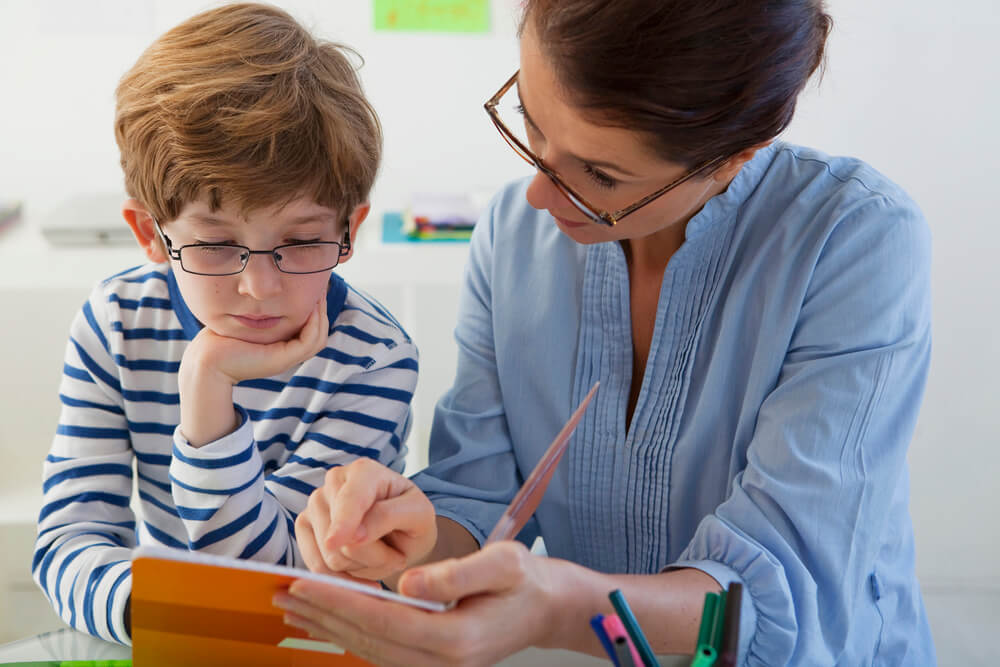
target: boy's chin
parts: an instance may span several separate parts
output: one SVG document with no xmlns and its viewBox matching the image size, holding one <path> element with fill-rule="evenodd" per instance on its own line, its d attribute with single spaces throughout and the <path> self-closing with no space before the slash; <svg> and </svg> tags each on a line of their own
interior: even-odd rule
<svg viewBox="0 0 1000 667">
<path fill-rule="evenodd" d="M 275 329 L 255 330 L 238 327 L 210 327 L 212 331 L 218 335 L 253 344 L 263 345 L 287 341 L 293 338 L 298 334 L 298 330 L 289 331 L 284 327 L 275 327 Z"/>
</svg>

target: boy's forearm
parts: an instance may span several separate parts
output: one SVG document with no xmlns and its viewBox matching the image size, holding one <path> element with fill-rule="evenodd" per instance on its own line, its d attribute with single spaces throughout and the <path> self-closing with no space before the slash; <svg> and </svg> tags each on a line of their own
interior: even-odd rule
<svg viewBox="0 0 1000 667">
<path fill-rule="evenodd" d="M 232 432 L 239 427 L 239 416 L 233 405 L 233 391 L 231 382 L 219 373 L 212 371 L 203 371 L 199 368 L 189 369 L 182 364 L 178 377 L 179 386 L 181 419 L 180 424 L 181 433 L 191 446 L 200 447 L 216 440 Z"/>
</svg>

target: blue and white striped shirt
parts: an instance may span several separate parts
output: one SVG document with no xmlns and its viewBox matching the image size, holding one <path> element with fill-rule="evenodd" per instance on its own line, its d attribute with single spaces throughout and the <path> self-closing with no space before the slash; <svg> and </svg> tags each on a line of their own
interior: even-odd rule
<svg viewBox="0 0 1000 667">
<path fill-rule="evenodd" d="M 274 563 L 302 565 L 294 534 L 294 520 L 328 469 L 366 455 L 398 471 L 403 467 L 412 396 L 417 380 L 417 348 L 385 308 L 332 274 L 326 301 L 331 330 L 326 347 L 314 357 L 278 376 L 241 382 L 234 389 L 234 403 L 243 420 L 238 430 L 200 448 L 190 447 L 179 430 L 180 412 L 177 373 L 183 353 L 201 326 L 184 302 L 166 263 L 133 268 L 99 284 L 72 324 L 60 390 L 62 409 L 57 432 L 44 466 L 44 494 L 32 567 L 33 575 L 61 617 L 73 627 L 107 640 L 129 643 L 123 615 L 131 589 L 130 553 L 137 543 L 155 544 Z M 137 515 L 131 507 L 134 475 L 138 494 Z"/>
</svg>

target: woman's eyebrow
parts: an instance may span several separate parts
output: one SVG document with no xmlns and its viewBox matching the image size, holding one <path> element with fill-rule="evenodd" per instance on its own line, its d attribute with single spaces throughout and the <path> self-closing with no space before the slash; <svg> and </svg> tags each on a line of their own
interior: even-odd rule
<svg viewBox="0 0 1000 667">
<path fill-rule="evenodd" d="M 615 171 L 628 177 L 635 178 L 641 177 L 629 171 L 614 163 L 603 160 L 599 160 L 591 159 L 571 153 L 567 153 L 570 157 L 582 163 L 608 170 Z M 544 135 L 530 116 L 518 89 L 518 98 L 521 110 L 526 122 L 530 124 L 534 130 L 544 137 Z"/>
</svg>

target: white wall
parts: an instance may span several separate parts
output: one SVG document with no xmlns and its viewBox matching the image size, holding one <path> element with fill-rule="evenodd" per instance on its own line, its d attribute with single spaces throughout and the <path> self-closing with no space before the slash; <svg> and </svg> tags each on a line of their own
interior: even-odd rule
<svg viewBox="0 0 1000 667">
<path fill-rule="evenodd" d="M 996 290 L 1000 283 L 1000 233 L 992 205 L 1000 133 L 995 126 L 1000 98 L 995 35 L 1000 34 L 1000 14 L 988 0 L 940 3 L 923 0 L 832 0 L 830 10 L 836 20 L 825 78 L 804 95 L 796 121 L 786 137 L 830 152 L 858 155 L 903 184 L 923 208 L 934 230 L 935 351 L 930 385 L 910 457 L 919 569 L 927 585 L 1000 585 L 1000 503 L 994 477 L 1000 466 L 1000 417 L 992 381 L 1000 368 Z M 112 128 L 114 84 L 153 37 L 209 3 L 165 0 L 0 1 L 0 193 L 24 198 L 32 221 L 68 194 L 121 188 Z M 480 106 L 516 65 L 515 0 L 493 0 L 494 30 L 489 36 L 463 36 L 374 34 L 367 0 L 317 2 L 280 2 L 320 34 L 356 47 L 367 60 L 361 76 L 386 128 L 385 161 L 373 198 L 376 213 L 401 206 L 411 191 L 490 189 L 524 172 L 524 166 L 502 145 Z M 430 383 L 421 380 L 417 405 L 425 411 L 447 380 L 453 364 L 449 339 L 451 303 L 444 303 L 440 314 L 422 319 L 416 331 Z M 17 384 L 7 381 L 0 404 L 10 406 Z M 385 266 L 387 279 L 402 284 L 408 279 Z M 16 369 L 0 352 L 2 373 Z M 14 314 L 0 311 L 4 326 L 15 321 Z M 0 421 L 20 416 L 0 407 Z M 48 440 L 49 424 L 34 425 Z"/>
</svg>

